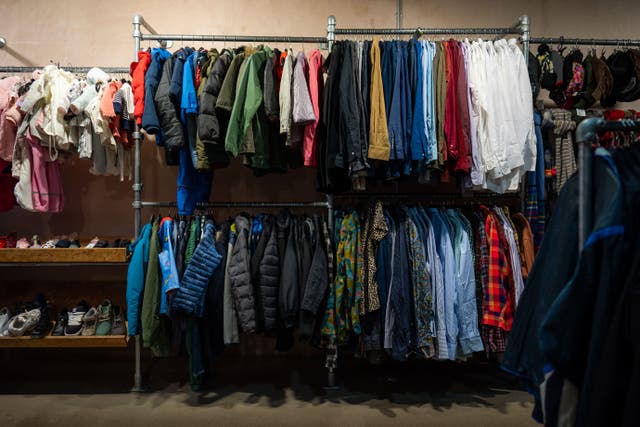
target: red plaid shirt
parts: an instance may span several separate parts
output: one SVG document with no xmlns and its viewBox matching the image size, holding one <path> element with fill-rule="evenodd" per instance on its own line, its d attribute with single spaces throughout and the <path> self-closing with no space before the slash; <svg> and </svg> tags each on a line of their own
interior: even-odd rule
<svg viewBox="0 0 640 427">
<path fill-rule="evenodd" d="M 509 254 L 501 224 L 495 214 L 486 210 L 486 217 L 485 228 L 487 236 L 489 253 L 489 265 L 487 282 L 484 294 L 482 323 L 485 325 L 495 326 L 507 331 L 511 330 L 514 314 L 513 293 L 509 291 L 513 286 L 509 287 L 509 283 L 512 278 L 511 266 L 508 258 Z"/>
</svg>

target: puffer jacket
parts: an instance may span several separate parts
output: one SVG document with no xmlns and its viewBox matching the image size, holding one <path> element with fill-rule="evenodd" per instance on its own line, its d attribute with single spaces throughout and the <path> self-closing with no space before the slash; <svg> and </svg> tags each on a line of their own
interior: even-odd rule
<svg viewBox="0 0 640 427">
<path fill-rule="evenodd" d="M 258 279 L 261 306 L 262 322 L 265 332 L 270 332 L 277 329 L 278 297 L 280 274 L 280 259 L 278 249 L 278 244 L 277 233 L 275 225 L 271 224 L 263 232 L 267 239 L 263 254 L 259 264 L 258 270 L 259 274 Z"/>
<path fill-rule="evenodd" d="M 168 148 L 173 150 L 177 147 L 181 147 L 184 143 L 184 134 L 182 125 L 179 116 L 178 111 L 169 96 L 170 83 L 173 70 L 173 64 L 174 58 L 172 57 L 165 62 L 161 79 L 156 92 L 155 99 L 156 108 L 160 121 L 165 140 L 165 144 Z"/>
<path fill-rule="evenodd" d="M 217 99 L 228 69 L 233 57 L 231 51 L 225 50 L 220 55 L 215 61 L 207 78 L 206 83 L 199 99 L 198 136 L 203 145 L 203 152 L 198 151 L 198 158 L 202 160 L 202 168 L 207 167 L 220 167 L 229 165 L 229 159 L 224 148 L 224 136 L 226 133 L 226 122 L 219 119 L 216 108 Z"/>
<path fill-rule="evenodd" d="M 210 279 L 220 264 L 222 257 L 216 249 L 215 235 L 215 228 L 210 221 L 205 224 L 205 229 L 203 237 L 197 247 L 187 267 L 182 280 L 181 286 L 176 293 L 172 303 L 174 309 L 180 310 L 188 314 L 192 314 L 198 317 L 202 317 L 204 310 L 205 298 Z"/>
<path fill-rule="evenodd" d="M 235 223 L 237 234 L 237 238 L 232 251 L 228 271 L 231 283 L 233 298 L 242 330 L 246 333 L 254 333 L 256 329 L 256 311 L 254 293 L 251 282 L 249 244 L 249 219 L 239 214 L 235 219 Z"/>
<path fill-rule="evenodd" d="M 151 61 L 144 78 L 144 110 L 142 116 L 142 127 L 147 133 L 156 135 L 156 141 L 157 145 L 163 145 L 160 123 L 154 100 L 162 75 L 164 65 L 170 54 L 167 50 L 160 48 L 153 48 L 151 54 Z"/>
</svg>

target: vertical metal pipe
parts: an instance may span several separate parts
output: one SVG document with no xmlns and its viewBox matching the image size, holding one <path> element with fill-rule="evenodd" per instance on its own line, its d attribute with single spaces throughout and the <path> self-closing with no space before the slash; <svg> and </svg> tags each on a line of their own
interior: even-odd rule
<svg viewBox="0 0 640 427">
<path fill-rule="evenodd" d="M 330 52 L 335 41 L 335 39 L 336 19 L 334 15 L 329 15 L 327 19 L 327 42 L 329 54 Z"/>
<path fill-rule="evenodd" d="M 592 217 L 592 206 L 591 202 L 592 194 L 592 167 L 591 144 L 597 140 L 597 127 L 605 124 L 605 120 L 601 118 L 589 118 L 582 121 L 578 126 L 576 130 L 576 141 L 578 145 L 579 200 L 578 225 L 578 253 L 582 250 L 591 229 Z"/>
<path fill-rule="evenodd" d="M 530 35 L 530 19 L 528 15 L 522 15 L 519 19 L 520 24 L 519 24 L 521 32 L 521 38 L 525 62 L 528 68 L 529 62 L 529 57 Z"/>
<path fill-rule="evenodd" d="M 402 0 L 397 0 L 396 11 L 396 29 L 401 29 L 402 27 L 403 10 L 402 7 Z"/>
<path fill-rule="evenodd" d="M 141 174 L 141 135 L 139 127 L 136 122 L 133 134 L 134 142 L 134 182 L 133 186 L 134 198 L 133 206 L 134 210 L 134 232 L 137 239 L 141 228 L 141 193 L 142 189 Z M 135 362 L 134 385 L 132 391 L 137 392 L 142 391 L 141 364 L 141 338 L 138 333 L 135 337 Z M 141 43 L 141 36 L 140 27 L 143 20 L 142 15 L 134 15 L 133 20 L 134 56 L 134 61 L 137 61 Z"/>
</svg>

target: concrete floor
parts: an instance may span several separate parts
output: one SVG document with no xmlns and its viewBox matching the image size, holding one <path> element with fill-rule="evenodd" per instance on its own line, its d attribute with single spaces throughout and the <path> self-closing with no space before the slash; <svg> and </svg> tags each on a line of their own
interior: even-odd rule
<svg viewBox="0 0 640 427">
<path fill-rule="evenodd" d="M 522 426 L 535 425 L 530 416 L 532 408 L 531 397 L 494 365 L 470 363 L 461 364 L 423 363 L 371 367 L 361 360 L 349 360 L 338 373 L 340 388 L 336 390 L 323 390 L 325 372 L 318 358 L 259 358 L 241 357 L 221 359 L 213 384 L 207 391 L 191 392 L 185 382 L 184 359 L 145 360 L 145 383 L 150 391 L 138 394 L 126 392 L 131 383 L 129 357 L 83 353 L 84 363 L 78 363 L 77 355 L 53 352 L 45 361 L 29 352 L 12 353 L 4 366 L 16 366 L 0 375 L 0 426 L 90 425 L 95 426 L 174 426 L 178 425 L 253 426 L 335 426 L 412 425 L 446 426 Z"/>
</svg>

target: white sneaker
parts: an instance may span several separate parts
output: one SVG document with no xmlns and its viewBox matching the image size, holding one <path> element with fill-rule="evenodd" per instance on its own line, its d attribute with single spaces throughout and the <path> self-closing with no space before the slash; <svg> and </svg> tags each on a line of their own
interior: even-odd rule
<svg viewBox="0 0 640 427">
<path fill-rule="evenodd" d="M 29 332 L 36 327 L 39 321 L 41 313 L 40 309 L 34 309 L 27 312 L 20 314 L 12 319 L 9 324 L 8 330 L 9 336 L 16 337 L 22 336 Z"/>
<path fill-rule="evenodd" d="M 0 309 L 0 332 L 3 330 L 8 323 L 10 319 L 10 313 L 8 307 L 4 307 Z"/>
<path fill-rule="evenodd" d="M 68 321 L 64 331 L 65 336 L 77 336 L 81 335 L 83 327 L 83 318 L 86 313 L 86 309 L 80 305 L 73 308 L 68 314 Z"/>
<path fill-rule="evenodd" d="M 5 323 L 5 324 L 1 330 L 0 328 L 0 337 L 5 337 L 9 336 L 8 328 L 11 323 L 17 316 L 17 315 L 13 316 Z"/>
<path fill-rule="evenodd" d="M 97 316 L 98 314 L 96 309 L 93 307 L 87 311 L 82 320 L 83 326 L 81 334 L 83 336 L 93 336 L 96 334 L 97 320 Z"/>
</svg>

